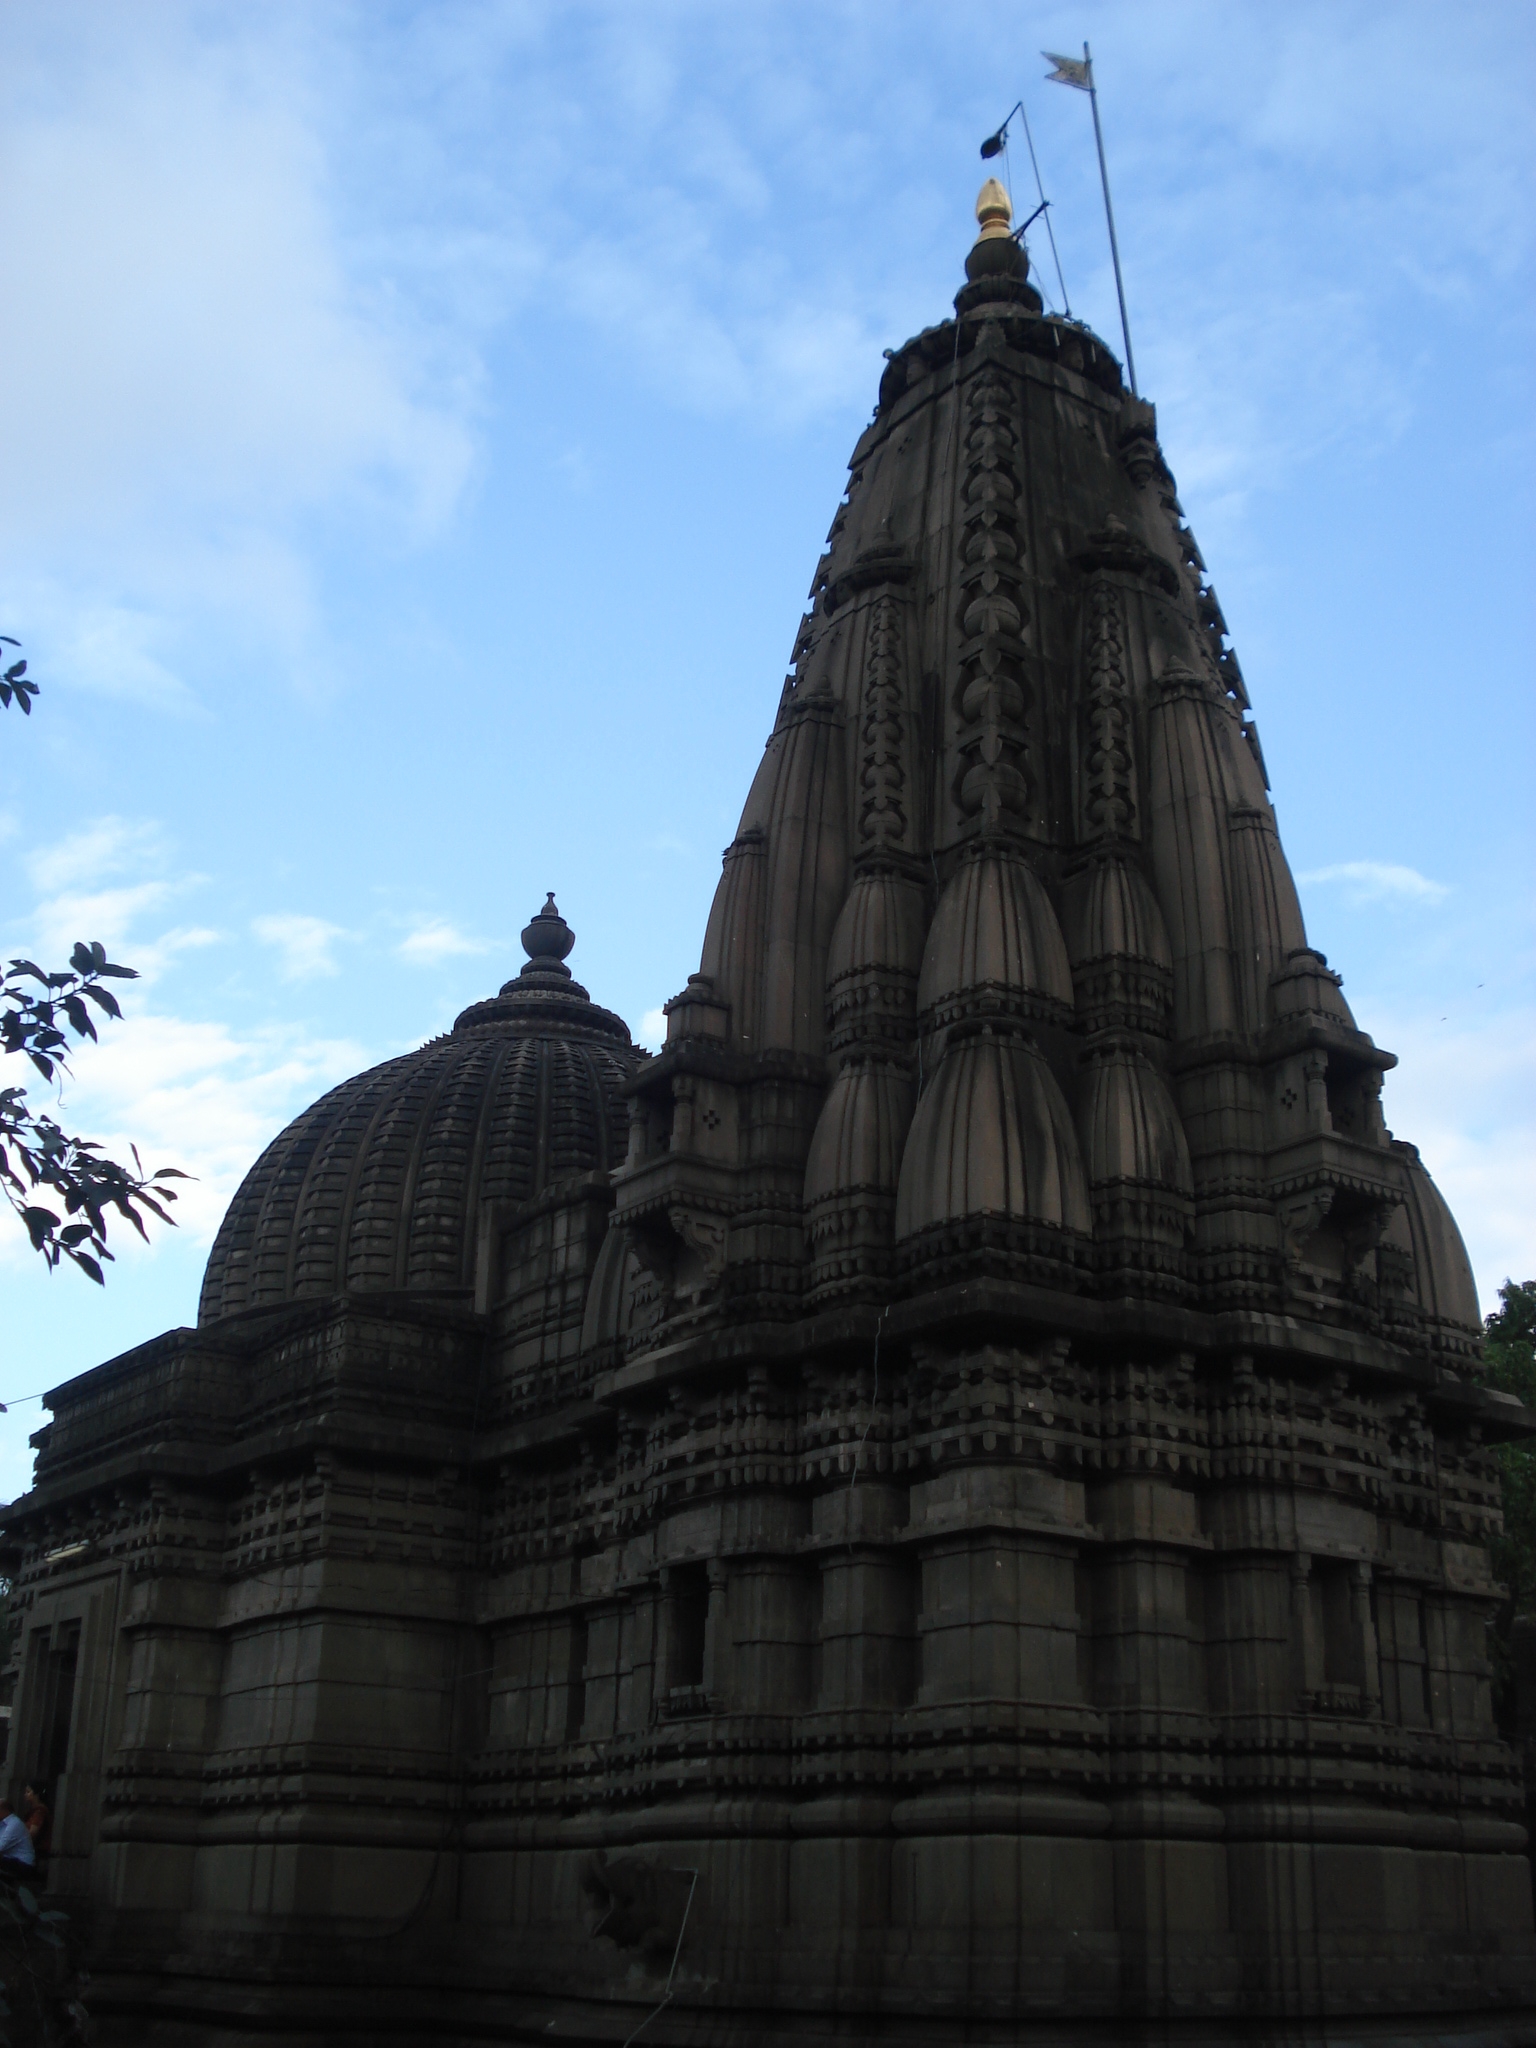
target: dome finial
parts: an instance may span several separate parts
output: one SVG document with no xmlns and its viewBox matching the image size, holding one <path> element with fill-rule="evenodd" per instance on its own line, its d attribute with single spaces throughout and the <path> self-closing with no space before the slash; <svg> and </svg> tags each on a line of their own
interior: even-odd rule
<svg viewBox="0 0 1536 2048">
<path fill-rule="evenodd" d="M 966 259 L 966 274 L 971 283 L 1004 279 L 1022 282 L 1028 275 L 1028 257 L 1010 230 L 1012 211 L 1010 195 L 999 180 L 989 177 L 981 188 L 975 206 L 980 232 Z M 1006 288 L 1003 293 L 991 296 L 1013 296 Z M 1033 310 L 1039 310 L 1035 299 Z"/>
<path fill-rule="evenodd" d="M 1003 185 L 994 177 L 989 177 L 982 186 L 976 202 L 975 212 L 980 225 L 980 240 L 992 240 L 1008 236 L 1012 213 L 1010 197 Z"/>
<path fill-rule="evenodd" d="M 562 963 L 575 944 L 575 936 L 556 906 L 554 892 L 549 891 L 544 906 L 521 932 L 521 943 L 529 958 L 520 975 L 552 975 L 569 980 L 570 970 Z"/>
</svg>

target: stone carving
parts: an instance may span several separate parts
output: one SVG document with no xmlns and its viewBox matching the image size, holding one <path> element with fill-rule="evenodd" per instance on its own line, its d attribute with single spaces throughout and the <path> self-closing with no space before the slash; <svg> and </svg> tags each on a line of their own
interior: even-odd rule
<svg viewBox="0 0 1536 2048">
<path fill-rule="evenodd" d="M 861 731 L 860 798 L 858 812 L 858 841 L 861 852 L 890 852 L 904 847 L 908 838 L 908 777 L 905 759 L 906 705 L 902 671 L 902 626 L 895 598 L 884 592 L 875 601 L 868 631 Z"/>
<path fill-rule="evenodd" d="M 115 2038 L 225 2045 L 244 2038 L 682 2040 L 1154 2040 L 1525 2038 L 1536 1980 L 1521 1764 L 1494 1724 L 1485 1646 L 1501 1440 L 1532 1428 L 1523 1408 L 1477 1385 L 1478 1300 L 1455 1223 L 1414 1149 L 1386 1131 L 1378 1049 L 1305 934 L 1216 600 L 1144 407 L 1094 336 L 1041 310 L 999 186 L 989 181 L 954 315 L 895 351 L 859 445 L 703 942 L 653 1059 L 569 977 L 572 934 L 551 901 L 527 928 L 528 966 L 442 1038 L 332 1092 L 274 1142 L 235 1197 L 210 1259 L 200 1318 L 52 1391 L 32 1489 L 3 1513 L 16 1649 L 8 1770 L 56 1784 L 52 1883 L 91 1937 Z"/>
<path fill-rule="evenodd" d="M 990 363 L 974 376 L 966 390 L 965 472 L 962 487 L 965 520 L 961 540 L 959 628 L 962 636 L 956 703 L 961 723 L 960 768 L 956 793 L 962 810 L 986 829 L 995 829 L 1005 817 L 1027 817 L 1032 794 L 1024 727 L 1029 695 L 1023 672 L 1021 637 L 1027 616 L 1018 571 L 1022 548 L 1016 513 L 1019 486 L 1013 392 L 1006 374 Z"/>
<path fill-rule="evenodd" d="M 1111 839 L 1137 837 L 1138 824 L 1132 732 L 1118 594 L 1105 575 L 1092 576 L 1087 589 L 1087 684 L 1082 701 L 1084 836 Z"/>
</svg>

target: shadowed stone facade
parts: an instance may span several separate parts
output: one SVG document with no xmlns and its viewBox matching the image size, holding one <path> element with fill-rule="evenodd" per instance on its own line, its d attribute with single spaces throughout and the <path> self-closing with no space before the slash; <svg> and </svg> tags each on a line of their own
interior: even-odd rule
<svg viewBox="0 0 1536 2048">
<path fill-rule="evenodd" d="M 1462 1240 L 1416 1153 L 1384 1126 L 1378 1050 L 1305 934 L 1235 653 L 1144 405 L 1091 332 L 1043 313 L 994 186 L 954 315 L 892 355 L 816 575 L 776 720 L 725 863 L 702 954 L 652 1059 L 567 974 L 571 934 L 551 902 L 524 934 L 529 966 L 443 1038 L 334 1090 L 271 1145 L 235 1198 L 209 1261 L 199 1320 L 55 1390 L 32 1490 L 4 1515 L 23 1619 L 10 1773 L 57 1779 L 54 1888 L 90 1902 L 108 2041 L 623 2040 L 672 1991 L 643 2038 L 686 2044 L 1531 2040 L 1536 1968 L 1520 1762 L 1493 1727 L 1485 1646 L 1498 1439 L 1528 1427 L 1519 1404 L 1473 1384 L 1480 1320 Z"/>
</svg>

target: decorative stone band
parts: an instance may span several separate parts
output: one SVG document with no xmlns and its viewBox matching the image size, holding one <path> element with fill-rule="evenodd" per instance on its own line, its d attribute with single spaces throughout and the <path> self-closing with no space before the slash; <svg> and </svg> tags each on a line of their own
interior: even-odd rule
<svg viewBox="0 0 1536 2048">
<path fill-rule="evenodd" d="M 1208 705 L 1219 701 L 1219 694 L 1210 681 L 1201 677 L 1182 662 L 1171 660 L 1153 681 L 1153 699 L 1159 703 L 1188 700 Z"/>
<path fill-rule="evenodd" d="M 831 1053 L 842 1055 L 861 1050 L 894 1052 L 909 1046 L 913 1035 L 917 972 L 883 965 L 849 970 L 830 986 L 827 1005 L 828 1046 Z"/>
<path fill-rule="evenodd" d="M 995 282 L 986 280 L 979 286 L 965 286 L 955 300 L 962 317 L 926 330 L 893 355 L 884 372 L 879 389 L 879 413 L 886 413 L 909 391 L 916 393 L 925 380 L 951 373 L 956 362 L 965 360 L 976 347 L 984 321 L 970 316 L 973 310 L 985 308 L 986 325 L 995 328 L 1005 346 L 1020 355 L 1055 364 L 1098 389 L 1117 395 L 1124 391 L 1120 364 L 1094 335 L 1054 317 L 1030 317 L 1031 287 L 1022 286 L 1017 299 L 997 300 Z M 917 401 L 931 400 L 935 393 L 931 387 Z"/>
<path fill-rule="evenodd" d="M 1095 1184 L 1091 1193 L 1095 1239 L 1093 1262 L 1097 1292 L 1181 1303 L 1191 1294 L 1191 1270 L 1185 1242 L 1193 1227 L 1194 1203 L 1156 1183 L 1128 1179 Z"/>
<path fill-rule="evenodd" d="M 962 1279 L 997 1278 L 1072 1292 L 1087 1292 L 1093 1283 L 1094 1249 L 1089 1234 L 992 1211 L 929 1226 L 897 1243 L 896 1268 L 899 1288 L 903 1295 Z"/>
<path fill-rule="evenodd" d="M 900 587 L 910 583 L 917 573 L 917 565 L 902 549 L 894 548 L 872 548 L 861 552 L 849 567 L 830 576 L 825 587 L 822 600 L 826 612 L 830 614 L 840 609 L 859 593 L 885 585 Z"/>
<path fill-rule="evenodd" d="M 1108 1029 L 1131 1028 L 1166 1038 L 1171 1028 L 1172 970 L 1164 962 L 1121 955 L 1108 955 L 1084 962 L 1074 970 L 1077 1023 L 1091 1035 Z"/>
<path fill-rule="evenodd" d="M 1175 565 L 1149 548 L 1117 519 L 1111 517 L 1104 527 L 1089 535 L 1084 544 L 1071 558 L 1074 567 L 1086 575 L 1101 571 L 1111 571 L 1149 583 L 1169 596 L 1178 596 L 1182 587 L 1179 572 Z"/>
<path fill-rule="evenodd" d="M 1012 1023 L 1022 1028 L 1032 1024 L 1069 1027 L 1073 1020 L 1072 1006 L 1045 992 L 997 982 L 984 982 L 956 991 L 920 1014 L 917 1027 L 931 1058 L 940 1049 L 934 1042 L 938 1034 L 951 1032 L 959 1025 L 985 1023 L 1004 1030 Z"/>
</svg>

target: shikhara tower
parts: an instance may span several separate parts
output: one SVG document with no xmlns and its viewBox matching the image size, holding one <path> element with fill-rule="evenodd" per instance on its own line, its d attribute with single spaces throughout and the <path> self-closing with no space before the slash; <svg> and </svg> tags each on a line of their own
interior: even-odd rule
<svg viewBox="0 0 1536 2048">
<path fill-rule="evenodd" d="M 1536 1983 L 1520 1774 L 1489 1709 L 1487 1535 L 1499 1516 L 1492 1443 L 1527 1426 L 1523 1409 L 1475 1384 L 1478 1308 L 1458 1230 L 1413 1149 L 1384 1126 L 1379 1051 L 1305 935 L 1238 663 L 1144 405 L 1090 331 L 1044 313 L 992 182 L 953 317 L 890 356 L 692 975 L 653 1060 L 568 977 L 571 934 L 551 902 L 524 934 L 530 964 L 448 1036 L 331 1094 L 274 1143 L 235 1199 L 210 1262 L 200 1320 L 57 1391 L 33 1490 L 6 1517 L 24 1609 L 12 1772 L 59 1769 L 60 1882 L 95 1897 L 102 2016 L 120 2039 L 232 2040 L 253 2023 L 299 2038 L 621 2040 L 664 1995 L 647 2040 L 698 2043 L 900 2042 L 1113 2040 L 1518 2038 Z"/>
</svg>

